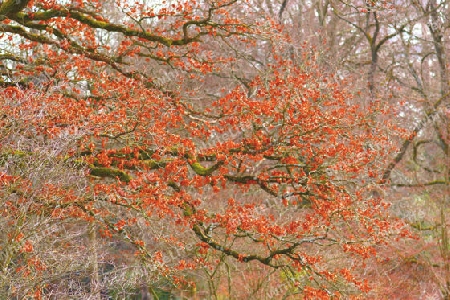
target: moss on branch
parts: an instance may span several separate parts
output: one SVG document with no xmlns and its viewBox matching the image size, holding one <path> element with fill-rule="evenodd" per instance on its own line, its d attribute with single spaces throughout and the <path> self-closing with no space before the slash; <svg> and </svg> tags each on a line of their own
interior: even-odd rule
<svg viewBox="0 0 450 300">
<path fill-rule="evenodd" d="M 159 161 L 151 159 L 148 159 L 143 161 L 145 165 L 151 169 L 157 169 L 162 168 L 166 166 L 168 162 L 163 160 Z"/>
<path fill-rule="evenodd" d="M 24 9 L 28 4 L 31 0 L 8 0 L 3 2 L 0 6 L 0 16 L 3 20 L 5 16 L 9 16 L 17 13 Z"/>
<path fill-rule="evenodd" d="M 18 158 L 23 158 L 31 154 L 20 150 L 8 150 L 1 153 L 0 154 L 0 166 L 3 166 L 11 157 Z"/>
<path fill-rule="evenodd" d="M 212 175 L 212 173 L 220 167 L 223 163 L 222 161 L 217 162 L 217 163 L 210 167 L 206 167 L 202 166 L 199 162 L 195 161 L 196 162 L 189 163 L 191 167 L 197 175 L 204 176 L 208 176 Z"/>
<path fill-rule="evenodd" d="M 195 40 L 195 38 L 175 40 L 145 31 L 135 30 L 120 24 L 114 24 L 106 21 L 101 18 L 95 18 L 79 11 L 64 8 L 58 9 L 52 9 L 45 11 L 35 12 L 32 16 L 20 11 L 24 8 L 13 11 L 8 11 L 9 14 L 14 14 L 13 19 L 21 22 L 21 23 L 33 21 L 46 21 L 56 17 L 69 17 L 93 28 L 103 29 L 107 31 L 121 33 L 126 36 L 133 37 L 133 36 L 145 39 L 145 40 L 159 43 L 169 47 L 173 44 L 180 45 L 187 44 Z M 7 2 L 14 2 L 17 0 L 11 0 Z"/>
<path fill-rule="evenodd" d="M 121 181 L 128 182 L 132 179 L 130 175 L 123 171 L 118 169 L 105 167 L 97 167 L 91 166 L 90 169 L 90 175 L 100 177 L 102 177 L 119 178 Z"/>
</svg>

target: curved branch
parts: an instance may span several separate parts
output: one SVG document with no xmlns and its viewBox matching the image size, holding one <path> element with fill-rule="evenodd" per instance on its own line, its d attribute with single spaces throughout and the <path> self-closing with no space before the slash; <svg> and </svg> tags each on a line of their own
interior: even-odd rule
<svg viewBox="0 0 450 300">
<path fill-rule="evenodd" d="M 450 94 L 448 93 L 444 95 L 434 103 L 431 111 L 426 113 L 426 115 L 413 130 L 409 138 L 404 141 L 399 151 L 392 161 L 386 168 L 382 176 L 382 182 L 386 182 L 389 178 L 393 170 L 397 165 L 403 158 L 406 152 L 413 140 L 417 135 L 425 126 L 428 122 L 434 118 L 438 113 L 437 108 L 442 104 L 443 100 L 447 98 Z"/>
</svg>

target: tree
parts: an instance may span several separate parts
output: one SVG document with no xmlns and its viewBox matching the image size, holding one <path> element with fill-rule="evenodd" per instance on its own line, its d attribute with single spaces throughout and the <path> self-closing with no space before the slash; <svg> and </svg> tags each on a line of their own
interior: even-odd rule
<svg viewBox="0 0 450 300">
<path fill-rule="evenodd" d="M 315 62 L 313 50 L 308 47 L 296 48 L 275 21 L 253 14 L 245 17 L 242 11 L 251 11 L 251 4 L 236 1 L 184 2 L 161 4 L 91 1 L 9 1 L 1 3 L 3 41 L 2 140 L 1 146 L 3 215 L 9 228 L 2 250 L 9 256 L 2 269 L 2 293 L 8 297 L 67 295 L 88 295 L 98 299 L 102 292 L 118 298 L 129 296 L 141 287 L 144 294 L 189 289 L 191 294 L 208 290 L 213 297 L 281 297 L 299 294 L 312 298 L 346 297 L 369 291 L 369 282 L 357 277 L 359 265 L 376 254 L 376 245 L 385 243 L 392 234 L 407 235 L 401 224 L 388 218 L 385 203 L 376 188 L 380 167 L 390 149 L 388 135 L 375 122 L 376 116 L 385 112 L 381 104 L 374 100 L 371 108 L 363 110 L 352 103 L 352 96 L 344 82 L 339 84 Z M 267 276 L 267 284 L 259 281 L 239 289 L 234 273 L 252 280 L 256 274 Z M 57 223 L 57 229 L 41 239 L 34 226 L 37 219 L 44 225 Z M 63 230 L 79 234 L 72 239 L 90 247 L 63 245 Z M 75 282 L 78 288 L 62 290 L 61 278 Z M 87 264 L 76 263 L 76 254 L 92 257 Z M 208 287 L 200 286 L 202 270 L 210 279 Z M 56 264 L 62 256 L 70 268 L 62 271 Z M 158 80 L 154 75 L 165 71 L 169 80 Z"/>
</svg>

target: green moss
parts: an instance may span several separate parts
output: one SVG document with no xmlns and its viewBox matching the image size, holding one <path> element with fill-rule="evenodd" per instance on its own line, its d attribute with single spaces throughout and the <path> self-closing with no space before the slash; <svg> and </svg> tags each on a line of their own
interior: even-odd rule
<svg viewBox="0 0 450 300">
<path fill-rule="evenodd" d="M 158 169 L 166 166 L 167 164 L 167 162 L 165 161 L 158 161 L 150 159 L 146 160 L 144 160 L 144 164 L 151 169 Z"/>
<path fill-rule="evenodd" d="M 167 185 L 172 188 L 177 192 L 180 192 L 181 191 L 180 187 L 175 183 L 176 182 L 170 181 Z"/>
<path fill-rule="evenodd" d="M 62 16 L 61 12 L 54 10 L 48 10 L 46 11 L 41 11 L 33 13 L 33 14 L 32 18 L 28 13 L 20 12 L 16 13 L 15 17 L 20 20 L 24 20 L 22 21 L 27 22 L 34 20 L 47 20 L 56 16 Z"/>
<path fill-rule="evenodd" d="M 20 150 L 10 150 L 12 151 L 8 151 L 7 154 L 10 155 L 17 157 L 22 158 L 32 153 L 25 152 Z"/>
<path fill-rule="evenodd" d="M 206 176 L 211 174 L 211 172 L 209 172 L 209 169 L 204 167 L 199 163 L 197 162 L 195 162 L 191 164 L 191 168 L 195 171 L 195 173 L 202 176 Z"/>
<path fill-rule="evenodd" d="M 190 205 L 187 203 L 183 203 L 182 208 L 183 206 L 183 213 L 185 217 L 189 217 L 193 215 L 194 213 L 194 208 Z"/>
<path fill-rule="evenodd" d="M 29 1 L 30 0 L 8 0 L 3 2 L 0 6 L 0 16 L 6 16 L 8 15 L 17 13 L 24 9 L 27 5 Z"/>
<path fill-rule="evenodd" d="M 209 176 L 223 164 L 222 162 L 218 162 L 212 166 L 208 168 L 204 167 L 198 162 L 192 162 L 194 163 L 190 163 L 191 168 L 194 170 L 197 175 L 204 176 Z"/>
<path fill-rule="evenodd" d="M 74 162 L 73 163 L 75 167 L 80 168 L 85 167 L 87 165 L 85 161 L 81 159 L 76 159 L 72 161 Z"/>
<path fill-rule="evenodd" d="M 0 153 L 0 166 L 3 166 L 6 161 L 12 157 L 15 158 L 22 158 L 30 154 L 30 153 L 25 152 L 20 150 L 7 150 L 7 151 Z"/>
<path fill-rule="evenodd" d="M 128 182 L 132 179 L 130 175 L 123 171 L 118 169 L 103 167 L 97 167 L 91 166 L 90 171 L 91 176 L 104 177 L 116 178 L 118 177 L 121 181 Z"/>
<path fill-rule="evenodd" d="M 139 150 L 139 159 L 142 160 L 148 160 L 152 158 L 152 155 L 156 152 L 153 150 Z"/>
</svg>

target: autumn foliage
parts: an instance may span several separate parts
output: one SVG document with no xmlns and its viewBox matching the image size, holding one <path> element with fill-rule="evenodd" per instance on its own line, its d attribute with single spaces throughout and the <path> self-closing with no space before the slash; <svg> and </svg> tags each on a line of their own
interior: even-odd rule
<svg viewBox="0 0 450 300">
<path fill-rule="evenodd" d="M 129 297 L 140 289 L 156 294 L 169 291 L 190 298 L 280 298 L 287 296 L 320 299 L 357 297 L 369 292 L 372 284 L 363 274 L 366 263 L 377 257 L 377 250 L 391 239 L 410 235 L 401 222 L 389 216 L 383 190 L 379 186 L 384 165 L 393 148 L 388 131 L 393 129 L 386 121 L 387 105 L 374 100 L 369 107 L 358 105 L 350 85 L 315 61 L 314 46 L 293 46 L 290 38 L 276 22 L 250 12 L 251 3 L 236 1 L 182 1 L 154 6 L 122 1 L 22 1 L 9 0 L 0 5 L 2 40 L 11 49 L 1 59 L 9 71 L 4 74 L 0 96 L 0 182 L 2 226 L 0 295 L 8 297 L 99 297 L 106 294 L 119 299 Z M 161 74 L 166 74 L 170 80 L 161 81 Z"/>
</svg>

